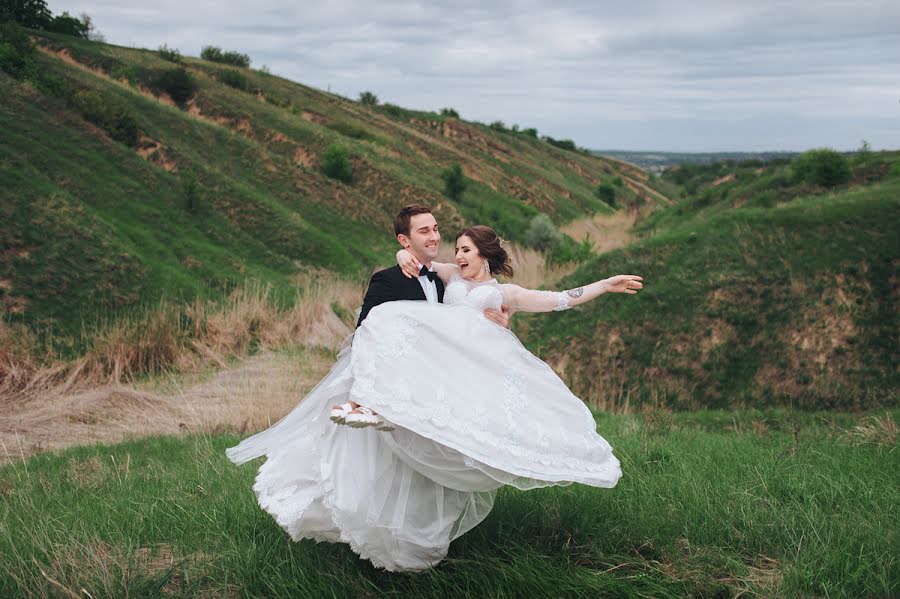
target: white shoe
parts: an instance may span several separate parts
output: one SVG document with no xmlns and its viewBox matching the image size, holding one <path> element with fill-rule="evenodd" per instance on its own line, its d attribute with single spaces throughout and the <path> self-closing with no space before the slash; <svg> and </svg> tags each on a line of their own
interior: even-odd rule
<svg viewBox="0 0 900 599">
<path fill-rule="evenodd" d="M 394 426 L 386 422 L 383 417 L 375 413 L 370 409 L 364 406 L 360 406 L 345 416 L 343 423 L 354 428 L 362 428 L 370 426 L 374 426 L 378 430 L 387 432 L 395 429 Z"/>
<path fill-rule="evenodd" d="M 345 419 L 348 414 L 353 410 L 353 406 L 349 402 L 341 404 L 337 407 L 332 409 L 330 415 L 330 419 L 337 424 L 346 424 Z"/>
</svg>

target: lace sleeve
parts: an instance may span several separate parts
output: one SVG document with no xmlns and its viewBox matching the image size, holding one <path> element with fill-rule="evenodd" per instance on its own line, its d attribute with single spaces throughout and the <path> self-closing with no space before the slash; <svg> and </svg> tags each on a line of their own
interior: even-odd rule
<svg viewBox="0 0 900 599">
<path fill-rule="evenodd" d="M 561 292 L 525 289 L 517 285 L 509 284 L 502 284 L 501 289 L 505 305 L 509 305 L 511 311 L 538 312 L 561 311 L 569 308 L 569 297 L 566 292 Z"/>
</svg>

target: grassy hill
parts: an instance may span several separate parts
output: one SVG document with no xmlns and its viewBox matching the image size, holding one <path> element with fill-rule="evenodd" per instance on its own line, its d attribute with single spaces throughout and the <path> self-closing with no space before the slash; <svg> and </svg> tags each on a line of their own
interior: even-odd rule
<svg viewBox="0 0 900 599">
<path fill-rule="evenodd" d="M 644 401 L 682 407 L 776 404 L 850 409 L 897 404 L 900 379 L 897 372 L 900 286 L 900 153 L 878 153 L 855 165 L 852 183 L 831 191 L 794 181 L 788 163 L 698 166 L 686 177 L 673 171 L 664 183 L 681 185 L 684 197 L 673 205 L 659 208 L 634 228 L 640 239 L 625 248 L 588 260 L 562 284 L 570 288 L 616 273 L 644 275 L 645 289 L 636 297 L 608 296 L 578 309 L 545 317 L 521 318 L 520 330 L 539 353 L 560 371 L 578 394 L 599 406 L 615 408 Z"/>
<path fill-rule="evenodd" d="M 156 52 L 126 48 L 41 32 L 29 32 L 38 50 L 27 57 L 35 67 L 17 78 L 0 71 L 0 131 L 0 186 L 3 190 L 0 267 L 4 303 L 10 312 L 38 326 L 74 331 L 91 310 L 124 308 L 159 297 L 212 297 L 247 277 L 257 277 L 289 292 L 298 272 L 312 267 L 358 277 L 392 259 L 392 216 L 400 206 L 416 201 L 432 205 L 449 236 L 463 223 L 490 222 L 508 239 L 521 239 L 532 217 L 542 211 L 559 223 L 609 208 L 595 196 L 596 185 L 607 175 L 620 175 L 617 164 L 582 152 L 567 151 L 530 136 L 449 117 L 392 106 L 368 106 L 262 72 L 185 57 L 175 64 Z M 354 175 L 348 184 L 322 174 L 322 156 L 335 143 L 348 151 Z M 469 186 L 460 202 L 443 197 L 442 171 L 460 163 Z M 183 68 L 194 91 L 184 96 L 172 74 Z M 639 170 L 622 174 L 628 182 L 645 177 Z"/>
</svg>

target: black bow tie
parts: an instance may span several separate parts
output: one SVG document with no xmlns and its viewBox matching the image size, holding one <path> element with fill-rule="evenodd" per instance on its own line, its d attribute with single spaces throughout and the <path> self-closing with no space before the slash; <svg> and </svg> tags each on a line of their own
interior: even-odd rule
<svg viewBox="0 0 900 599">
<path fill-rule="evenodd" d="M 428 269 L 424 265 L 420 268 L 419 276 L 427 276 L 430 281 L 434 282 L 437 277 L 437 273 Z"/>
</svg>

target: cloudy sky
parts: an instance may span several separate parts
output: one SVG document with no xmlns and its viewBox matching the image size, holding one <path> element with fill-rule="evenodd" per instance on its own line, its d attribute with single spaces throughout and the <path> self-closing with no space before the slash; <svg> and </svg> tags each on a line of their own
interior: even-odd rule
<svg viewBox="0 0 900 599">
<path fill-rule="evenodd" d="M 139 4 L 112 0 L 48 0 L 51 12 L 87 13 L 109 43 L 155 49 L 164 43 L 194 57 L 208 44 L 249 54 L 255 68 L 266 64 L 274 74 L 356 99 L 362 90 L 372 90 L 382 101 L 418 109 L 456 108 L 464 118 L 538 128 L 541 134 L 573 139 L 580 146 L 597 149 L 696 151 L 759 150 L 800 150 L 821 146 L 855 150 L 864 138 L 875 148 L 900 149 L 900 3 L 895 0 L 778 0 L 686 2 L 637 0 L 631 2 L 540 0 L 421 2 L 344 0 L 316 3 L 265 0 L 223 2 L 159 0 Z"/>
</svg>

